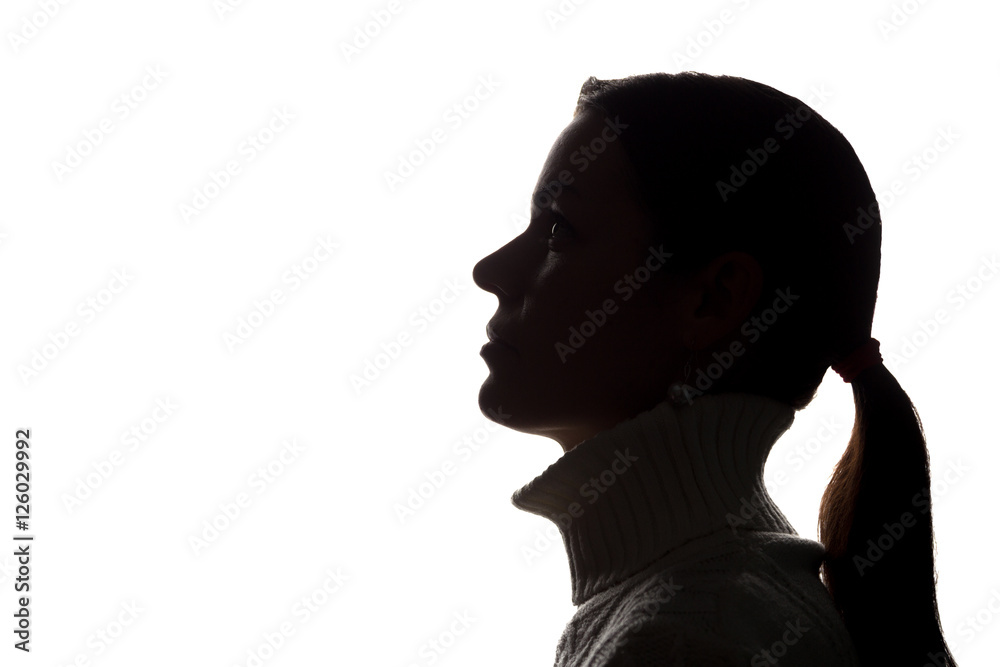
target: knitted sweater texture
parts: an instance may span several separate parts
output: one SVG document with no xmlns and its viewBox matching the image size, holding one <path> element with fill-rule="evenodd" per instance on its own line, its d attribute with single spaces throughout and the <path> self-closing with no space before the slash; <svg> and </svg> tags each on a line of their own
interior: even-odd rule
<svg viewBox="0 0 1000 667">
<path fill-rule="evenodd" d="M 676 406 L 666 401 L 577 445 L 512 496 L 515 507 L 551 519 L 559 526 L 570 564 L 573 603 L 577 608 L 557 644 L 555 667 L 698 666 L 858 667 L 852 642 L 817 572 L 826 549 L 819 542 L 799 537 L 767 493 L 763 481 L 764 462 L 775 440 L 789 428 L 795 416 L 793 407 L 762 396 L 732 393 L 700 396 L 688 405 Z"/>
</svg>

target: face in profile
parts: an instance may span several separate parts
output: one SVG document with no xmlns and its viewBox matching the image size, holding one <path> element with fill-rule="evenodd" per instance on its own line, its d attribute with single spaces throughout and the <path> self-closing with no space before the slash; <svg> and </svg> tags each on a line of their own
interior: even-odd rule
<svg viewBox="0 0 1000 667">
<path fill-rule="evenodd" d="M 498 307 L 488 326 L 497 342 L 487 344 L 481 353 L 490 372 L 480 390 L 479 405 L 485 415 L 507 414 L 502 424 L 516 430 L 555 438 L 567 451 L 586 438 L 656 405 L 665 398 L 670 380 L 677 375 L 682 346 L 671 316 L 676 302 L 666 270 L 670 249 L 651 242 L 653 228 L 637 200 L 631 167 L 618 137 L 629 129 L 589 109 L 577 115 L 556 140 L 546 160 L 533 193 L 531 223 L 524 232 L 476 264 L 472 277 L 479 287 L 498 296 Z"/>
</svg>

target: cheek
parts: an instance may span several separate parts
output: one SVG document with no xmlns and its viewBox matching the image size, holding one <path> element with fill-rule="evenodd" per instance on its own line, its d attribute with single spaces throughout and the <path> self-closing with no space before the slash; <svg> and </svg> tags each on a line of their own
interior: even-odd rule
<svg viewBox="0 0 1000 667">
<path fill-rule="evenodd" d="M 587 346 L 592 346 L 596 365 L 602 367 L 610 365 L 639 369 L 645 366 L 658 366 L 674 346 L 674 333 L 669 325 L 672 320 L 670 313 L 657 305 L 641 303 L 634 300 L 616 302 L 617 308 L 612 312 L 602 311 L 590 313 L 594 319 L 604 316 L 604 324 L 597 329 Z"/>
<path fill-rule="evenodd" d="M 551 348 L 557 340 L 565 340 L 570 334 L 572 329 L 579 329 L 581 325 L 594 319 L 600 319 L 601 300 L 607 296 L 608 290 L 600 291 L 602 285 L 594 283 L 592 276 L 580 276 L 576 277 L 564 274 L 558 275 L 553 274 L 536 283 L 536 288 L 524 300 L 523 321 L 531 330 L 541 336 L 547 336 L 546 342 Z"/>
<path fill-rule="evenodd" d="M 588 320 L 600 319 L 609 301 L 612 311 L 622 300 L 622 293 L 616 289 L 616 285 L 620 287 L 621 275 L 609 274 L 606 268 L 601 267 L 601 257 L 589 259 L 581 257 L 577 259 L 572 270 L 560 271 L 552 271 L 548 276 L 539 276 L 540 294 L 544 293 L 552 313 L 558 314 L 567 327 Z"/>
<path fill-rule="evenodd" d="M 659 341 L 663 337 L 656 329 L 661 311 L 659 306 L 631 287 L 624 281 L 622 272 L 610 272 L 605 268 L 599 276 L 591 269 L 609 261 L 606 256 L 574 257 L 572 266 L 563 263 L 557 253 L 544 263 L 535 278 L 533 288 L 526 295 L 522 310 L 526 348 L 530 348 L 530 359 L 536 364 L 548 367 L 560 367 L 574 361 L 576 367 L 585 365 L 595 370 L 634 357 Z M 579 371 L 566 369 L 574 377 Z"/>
</svg>

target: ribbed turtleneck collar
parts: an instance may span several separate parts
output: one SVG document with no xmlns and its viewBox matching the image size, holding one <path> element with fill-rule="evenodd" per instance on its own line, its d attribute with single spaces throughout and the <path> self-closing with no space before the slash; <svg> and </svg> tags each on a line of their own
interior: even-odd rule
<svg viewBox="0 0 1000 667">
<path fill-rule="evenodd" d="M 676 406 L 668 401 L 591 437 L 564 454 L 543 473 L 515 492 L 511 500 L 517 508 L 551 519 L 559 527 L 569 557 L 574 605 L 642 570 L 672 550 L 696 538 L 735 527 L 739 530 L 770 531 L 797 534 L 766 492 L 763 480 L 764 463 L 774 442 L 789 428 L 794 418 L 794 407 L 760 395 L 732 393 L 700 396 L 690 404 Z"/>
</svg>

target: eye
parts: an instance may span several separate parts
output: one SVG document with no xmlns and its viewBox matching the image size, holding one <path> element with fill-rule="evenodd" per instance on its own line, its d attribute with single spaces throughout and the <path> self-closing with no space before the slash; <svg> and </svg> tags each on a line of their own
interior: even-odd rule
<svg viewBox="0 0 1000 667">
<path fill-rule="evenodd" d="M 569 225 L 565 220 L 556 220 L 552 225 L 550 229 L 549 236 L 551 238 L 557 237 L 557 228 L 562 229 L 564 234 L 572 231 L 572 229 Z"/>
<path fill-rule="evenodd" d="M 563 250 L 565 244 L 570 242 L 573 236 L 574 231 L 572 226 L 564 219 L 559 216 L 555 216 L 556 218 L 550 228 L 549 234 L 546 240 L 550 250 Z"/>
<path fill-rule="evenodd" d="M 550 238 L 559 235 L 559 229 L 563 235 L 573 231 L 573 227 L 562 213 L 550 207 L 545 212 L 552 223 L 549 227 L 549 232 Z"/>
<path fill-rule="evenodd" d="M 555 244 L 561 246 L 563 242 L 568 241 L 575 233 L 575 229 L 564 216 L 552 207 L 541 208 L 532 200 L 532 219 L 529 227 L 536 227 L 536 238 L 541 242 L 546 242 L 551 250 Z M 548 225 L 548 232 L 546 233 L 546 225 Z"/>
</svg>

